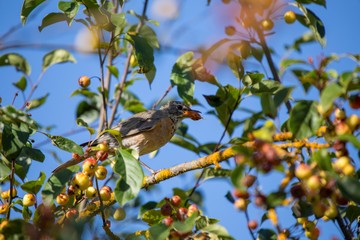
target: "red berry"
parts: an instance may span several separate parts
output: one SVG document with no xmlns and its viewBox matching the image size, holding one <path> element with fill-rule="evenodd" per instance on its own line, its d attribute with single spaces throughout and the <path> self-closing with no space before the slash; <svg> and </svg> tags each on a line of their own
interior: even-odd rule
<svg viewBox="0 0 360 240">
<path fill-rule="evenodd" d="M 163 219 L 162 222 L 164 225 L 168 226 L 168 227 L 172 225 L 173 221 L 174 221 L 172 217 L 167 217 Z"/>
<path fill-rule="evenodd" d="M 162 215 L 165 216 L 170 216 L 172 213 L 172 208 L 170 204 L 169 203 L 165 203 L 161 208 L 160 210 Z"/>
<path fill-rule="evenodd" d="M 171 204 L 175 207 L 179 207 L 181 204 L 181 197 L 177 195 L 174 195 L 170 200 Z"/>
<path fill-rule="evenodd" d="M 187 214 L 188 210 L 187 208 L 182 207 L 178 209 L 177 214 L 177 218 L 179 221 L 183 221 L 187 218 Z"/>
<path fill-rule="evenodd" d="M 89 86 L 91 82 L 90 78 L 86 76 L 81 76 L 78 81 L 78 83 L 81 87 L 85 88 Z"/>
</svg>

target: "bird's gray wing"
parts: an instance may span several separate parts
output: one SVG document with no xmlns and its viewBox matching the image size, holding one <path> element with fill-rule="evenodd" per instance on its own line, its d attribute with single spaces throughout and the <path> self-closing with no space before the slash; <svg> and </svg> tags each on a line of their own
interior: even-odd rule
<svg viewBox="0 0 360 240">
<path fill-rule="evenodd" d="M 165 112 L 161 111 L 148 110 L 148 111 L 141 112 L 134 115 L 128 119 L 120 123 L 116 126 L 113 128 L 119 130 L 123 138 L 126 137 L 137 134 L 138 133 L 152 130 L 160 118 L 165 117 Z"/>
<path fill-rule="evenodd" d="M 121 132 L 121 138 L 123 138 L 134 135 L 138 133 L 152 130 L 155 126 L 159 119 L 166 116 L 164 112 L 159 110 L 155 111 L 156 110 L 150 110 L 138 113 L 127 119 L 119 123 L 111 129 L 116 130 Z M 104 141 L 108 141 L 109 138 L 114 138 L 110 133 L 106 132 L 101 134 L 98 138 L 92 141 L 81 144 L 81 146 L 86 146 L 90 144 L 94 146 Z"/>
</svg>

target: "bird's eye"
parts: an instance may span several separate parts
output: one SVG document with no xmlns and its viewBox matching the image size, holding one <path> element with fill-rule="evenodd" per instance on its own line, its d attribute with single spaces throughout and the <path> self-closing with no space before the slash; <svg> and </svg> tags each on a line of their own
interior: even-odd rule
<svg viewBox="0 0 360 240">
<path fill-rule="evenodd" d="M 183 110 L 183 106 L 182 105 L 178 105 L 177 108 L 179 110 Z"/>
</svg>

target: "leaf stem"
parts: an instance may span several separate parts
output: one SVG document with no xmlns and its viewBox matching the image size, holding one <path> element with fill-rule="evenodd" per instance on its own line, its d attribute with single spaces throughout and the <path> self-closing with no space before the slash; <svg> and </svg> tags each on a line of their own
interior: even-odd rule
<svg viewBox="0 0 360 240">
<path fill-rule="evenodd" d="M 277 70 L 275 65 L 269 48 L 266 42 L 266 40 L 262 30 L 257 28 L 256 31 L 259 38 L 260 44 L 263 50 L 273 76 L 274 80 L 280 83 L 281 83 L 281 81 Z M 291 104 L 288 99 L 285 103 L 288 112 L 289 114 L 292 108 Z"/>
<path fill-rule="evenodd" d="M 6 219 L 9 220 L 10 218 L 11 208 L 11 204 L 14 197 L 13 194 L 14 183 L 15 171 L 15 160 L 12 160 L 11 163 L 11 167 L 10 184 L 10 194 L 8 206 L 8 210 L 6 215 Z"/>
</svg>

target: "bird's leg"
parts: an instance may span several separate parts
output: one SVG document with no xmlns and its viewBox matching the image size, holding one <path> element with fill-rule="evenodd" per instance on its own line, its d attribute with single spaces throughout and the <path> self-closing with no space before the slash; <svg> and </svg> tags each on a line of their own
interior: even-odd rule
<svg viewBox="0 0 360 240">
<path fill-rule="evenodd" d="M 140 160 L 140 159 L 139 157 L 139 161 L 141 165 L 145 168 L 152 174 L 154 174 L 158 172 L 158 169 L 157 171 L 155 170 L 154 170 Z"/>
</svg>

